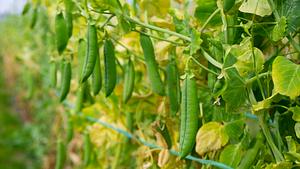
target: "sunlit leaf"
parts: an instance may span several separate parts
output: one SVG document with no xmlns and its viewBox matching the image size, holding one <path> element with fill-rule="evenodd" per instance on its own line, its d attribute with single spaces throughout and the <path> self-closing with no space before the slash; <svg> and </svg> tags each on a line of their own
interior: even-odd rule
<svg viewBox="0 0 300 169">
<path fill-rule="evenodd" d="M 224 131 L 224 126 L 221 124 L 217 122 L 211 122 L 204 124 L 198 131 L 196 138 L 196 152 L 200 155 L 202 155 L 206 153 L 211 151 L 218 150 L 223 146 L 226 145 L 229 139 L 228 135 Z"/>
<path fill-rule="evenodd" d="M 232 144 L 234 145 L 229 145 L 225 147 L 223 151 L 221 152 L 219 161 L 230 166 L 234 168 L 236 168 L 241 160 L 242 156 L 242 149 L 240 144 Z"/>
<path fill-rule="evenodd" d="M 300 65 L 298 65 L 292 62 L 286 58 L 282 56 L 278 56 L 274 61 L 272 67 L 272 77 L 274 84 L 274 90 L 275 94 L 277 92 L 283 95 L 289 96 L 291 99 L 295 99 L 296 97 L 300 95 Z"/>
<path fill-rule="evenodd" d="M 281 40 L 284 37 L 286 29 L 286 19 L 284 16 L 280 18 L 280 19 L 274 27 L 272 31 L 272 36 L 271 36 L 273 41 L 277 41 Z"/>
<path fill-rule="evenodd" d="M 263 17 L 269 15 L 271 15 L 272 11 L 270 5 L 268 4 L 268 0 L 244 0 L 242 4 L 239 9 L 241 12 L 255 14 Z"/>
<path fill-rule="evenodd" d="M 300 123 L 296 123 L 294 127 L 295 132 L 297 137 L 300 138 Z"/>
<path fill-rule="evenodd" d="M 293 112 L 293 117 L 292 115 L 293 120 L 298 121 L 296 122 L 300 122 L 300 107 L 298 106 L 294 106 L 296 107 L 291 107 L 290 106 L 289 111 Z"/>
</svg>

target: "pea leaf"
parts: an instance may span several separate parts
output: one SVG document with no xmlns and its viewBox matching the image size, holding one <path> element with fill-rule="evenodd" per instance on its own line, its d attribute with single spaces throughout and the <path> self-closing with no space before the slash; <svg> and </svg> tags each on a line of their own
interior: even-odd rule
<svg viewBox="0 0 300 169">
<path fill-rule="evenodd" d="M 299 28 L 300 24 L 299 19 L 300 21 L 300 0 L 287 0 L 283 1 L 281 0 L 277 0 L 277 5 L 278 11 L 280 16 L 284 16 L 287 20 L 287 33 L 294 32 Z"/>
<path fill-rule="evenodd" d="M 245 122 L 244 124 L 243 120 L 234 120 L 236 121 L 232 121 L 228 123 L 226 123 L 224 127 L 225 131 L 229 137 L 235 141 L 237 141 L 241 135 L 242 135 L 244 130 L 243 130 Z"/>
<path fill-rule="evenodd" d="M 200 33 L 194 29 L 192 29 L 191 36 L 192 38 L 191 39 L 190 54 L 191 55 L 195 54 L 200 48 L 201 42 L 202 44 L 202 39 L 200 37 Z"/>
<path fill-rule="evenodd" d="M 225 147 L 223 151 L 221 152 L 219 161 L 230 166 L 234 168 L 236 168 L 241 160 L 242 156 L 242 149 L 240 144 L 232 144 L 234 145 L 229 145 Z"/>
<path fill-rule="evenodd" d="M 248 38 L 244 38 L 242 42 L 238 45 L 233 45 L 230 51 L 230 53 L 236 57 L 237 58 L 237 62 L 235 63 L 235 67 L 236 67 L 239 73 L 242 77 L 246 77 L 256 72 L 260 72 L 263 69 L 264 57 L 263 53 L 257 48 L 253 47 L 254 52 L 252 52 L 251 41 L 250 37 L 246 37 Z M 253 61 L 254 61 L 253 57 L 253 53 L 254 53 L 255 61 L 255 66 L 256 70 L 255 70 L 253 65 L 254 65 Z"/>
<path fill-rule="evenodd" d="M 202 155 L 206 153 L 211 151 L 218 150 L 223 146 L 226 145 L 229 139 L 228 135 L 224 131 L 224 126 L 221 124 L 217 122 L 211 122 L 204 124 L 198 131 L 196 138 L 196 152 L 200 155 Z"/>
<path fill-rule="evenodd" d="M 196 8 L 194 15 L 202 24 L 206 21 L 211 14 L 212 13 L 217 9 L 217 6 L 216 1 L 208 0 L 198 0 L 197 2 L 198 6 Z M 222 23 L 219 14 L 218 14 L 208 23 L 211 25 L 217 25 Z"/>
<path fill-rule="evenodd" d="M 295 124 L 294 128 L 297 138 L 300 138 L 300 123 L 299 122 Z"/>
<path fill-rule="evenodd" d="M 280 18 L 280 19 L 274 27 L 272 31 L 272 35 L 271 36 L 273 41 L 275 41 L 275 42 L 280 40 L 285 36 L 286 26 L 286 19 L 284 16 Z"/>
<path fill-rule="evenodd" d="M 298 121 L 296 122 L 300 122 L 300 107 L 298 106 L 294 106 L 296 107 L 291 107 L 290 106 L 289 111 L 293 112 L 293 117 L 292 115 L 293 120 Z"/>
<path fill-rule="evenodd" d="M 291 99 L 295 99 L 296 97 L 300 95 L 300 87 L 299 89 L 300 83 L 300 66 L 290 61 L 284 57 L 282 56 L 278 56 L 274 61 L 272 67 L 272 77 L 274 84 L 274 90 L 275 94 L 277 92 L 283 95 L 289 96 Z"/>
<path fill-rule="evenodd" d="M 245 13 L 249 13 L 261 16 L 262 17 L 273 14 L 272 13 L 272 11 L 270 5 L 268 4 L 268 0 L 244 0 L 242 4 L 239 9 L 240 11 Z"/>
</svg>

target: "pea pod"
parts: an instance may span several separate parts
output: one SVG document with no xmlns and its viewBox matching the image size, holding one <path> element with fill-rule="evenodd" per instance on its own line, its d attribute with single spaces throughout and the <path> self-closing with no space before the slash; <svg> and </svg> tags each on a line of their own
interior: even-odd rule
<svg viewBox="0 0 300 169">
<path fill-rule="evenodd" d="M 110 39 L 106 39 L 104 43 L 104 51 L 105 69 L 105 87 L 106 97 L 108 97 L 113 91 L 115 87 L 116 83 L 116 78 L 117 74 L 116 69 L 116 63 L 115 59 L 114 46 L 111 40 Z"/>
<path fill-rule="evenodd" d="M 84 143 L 83 147 L 84 145 L 83 150 L 83 158 L 84 166 L 88 166 L 90 162 L 92 152 L 91 152 L 92 150 L 90 138 L 88 133 L 86 133 L 88 132 L 84 133 L 84 140 L 82 141 L 84 141 L 83 145 Z"/>
<path fill-rule="evenodd" d="M 229 11 L 234 5 L 235 4 L 235 0 L 223 0 L 223 9 L 225 13 Z"/>
<path fill-rule="evenodd" d="M 127 102 L 130 98 L 133 92 L 135 79 L 135 73 L 134 66 L 130 58 L 128 62 L 128 63 L 125 67 L 125 74 L 124 81 L 123 98 L 123 102 L 126 103 L 127 103 Z"/>
<path fill-rule="evenodd" d="M 70 84 L 72 71 L 71 70 L 71 66 L 70 62 L 66 62 L 65 61 L 64 66 L 62 77 L 62 81 L 60 82 L 62 82 L 60 94 L 60 102 L 61 102 L 65 99 L 69 92 L 70 88 Z"/>
<path fill-rule="evenodd" d="M 56 160 L 55 169 L 62 169 L 64 168 L 64 164 L 66 159 L 66 148 L 64 144 L 61 140 L 60 140 L 57 141 L 56 154 Z"/>
<path fill-rule="evenodd" d="M 38 15 L 38 7 L 35 7 L 33 10 L 31 18 L 31 22 L 30 27 L 32 30 L 35 26 L 37 21 Z"/>
<path fill-rule="evenodd" d="M 57 78 L 57 65 L 55 61 L 51 61 L 50 64 L 50 71 L 49 69 L 50 77 L 50 86 L 54 88 L 55 86 L 56 88 Z"/>
<path fill-rule="evenodd" d="M 256 158 L 258 153 L 263 146 L 263 137 L 261 133 L 258 134 L 260 135 L 258 135 L 255 143 L 253 147 L 248 150 L 243 157 L 243 158 L 238 167 L 238 169 L 247 169 L 254 165 L 253 164 Z"/>
<path fill-rule="evenodd" d="M 87 86 L 87 82 L 83 82 L 85 83 L 82 83 L 77 91 L 77 95 L 75 107 L 75 113 L 76 113 L 80 112 L 83 107 L 83 104 L 86 90 Z"/>
<path fill-rule="evenodd" d="M 195 79 L 192 74 L 188 73 L 185 77 L 182 88 L 181 109 L 181 113 L 180 120 L 181 118 L 180 127 L 180 157 L 183 158 L 187 156 L 192 150 L 195 143 L 195 140 L 198 127 L 198 120 L 199 108 L 197 94 L 197 88 Z"/>
<path fill-rule="evenodd" d="M 24 6 L 22 11 L 22 15 L 26 15 L 24 14 L 28 13 L 28 11 L 29 11 L 31 7 L 31 3 L 27 2 Z"/>
<path fill-rule="evenodd" d="M 89 78 L 93 71 L 95 66 L 97 56 L 99 56 L 98 45 L 97 35 L 97 31 L 96 26 L 89 23 L 88 25 L 87 40 L 87 47 L 86 52 L 85 59 L 81 76 L 81 81 L 82 83 L 86 81 Z"/>
<path fill-rule="evenodd" d="M 167 92 L 169 100 L 170 106 L 170 111 L 172 116 L 175 116 L 178 111 L 180 102 L 180 92 L 179 75 L 178 70 L 175 59 L 173 58 L 171 58 L 168 64 L 166 69 L 167 75 Z"/>
<path fill-rule="evenodd" d="M 64 0 L 65 8 L 66 9 L 65 13 L 66 19 L 66 23 L 68 35 L 69 39 L 72 36 L 73 24 L 72 7 L 73 8 L 72 0 Z"/>
<path fill-rule="evenodd" d="M 55 20 L 55 33 L 57 49 L 59 54 L 63 54 L 62 53 L 65 49 L 67 45 L 68 41 L 68 34 L 67 25 L 62 12 L 60 12 L 56 15 Z"/>
<path fill-rule="evenodd" d="M 153 45 L 151 40 L 149 36 L 146 35 L 141 33 L 140 36 L 140 43 L 143 51 L 147 69 L 148 74 L 151 85 L 154 92 L 160 95 L 164 95 L 165 94 L 164 89 L 164 85 L 160 76 L 159 72 L 159 68 L 157 63 L 155 59 L 155 55 Z"/>
<path fill-rule="evenodd" d="M 100 92 L 102 85 L 101 70 L 100 63 L 100 59 L 98 55 L 96 58 L 96 62 L 93 73 L 92 74 L 92 86 L 93 94 L 96 95 Z"/>
<path fill-rule="evenodd" d="M 68 116 L 67 125 L 66 132 L 67 130 L 66 135 L 67 143 L 68 143 L 72 140 L 74 132 L 73 131 L 73 122 L 70 116 L 69 118 Z"/>
</svg>

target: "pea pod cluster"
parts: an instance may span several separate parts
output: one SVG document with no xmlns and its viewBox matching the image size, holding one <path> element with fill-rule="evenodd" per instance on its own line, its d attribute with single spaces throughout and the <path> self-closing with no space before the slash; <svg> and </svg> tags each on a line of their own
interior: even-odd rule
<svg viewBox="0 0 300 169">
<path fill-rule="evenodd" d="M 96 26 L 90 23 L 88 24 L 87 41 L 87 46 L 86 52 L 85 59 L 82 72 L 81 75 L 81 81 L 82 83 L 86 81 L 89 78 L 93 71 L 96 63 L 96 58 L 99 56 L 98 45 L 97 31 Z"/>
<path fill-rule="evenodd" d="M 180 128 L 180 157 L 183 158 L 187 156 L 192 150 L 194 146 L 195 142 L 196 135 L 198 128 L 198 123 L 199 105 L 197 95 L 197 87 L 195 79 L 191 73 L 187 73 L 183 82 L 182 91 L 181 105 Z"/>
<path fill-rule="evenodd" d="M 123 102 L 126 103 L 127 103 L 127 102 L 130 98 L 132 94 L 134 87 L 135 77 L 135 73 L 134 66 L 131 60 L 130 58 L 126 66 L 125 65 L 125 70 L 124 74 L 125 73 L 124 81 L 123 98 Z"/>
<path fill-rule="evenodd" d="M 105 78 L 105 93 L 106 97 L 110 96 L 114 89 L 115 88 L 117 76 L 116 65 L 115 55 L 114 46 L 111 40 L 110 39 L 106 39 L 104 43 L 104 54 Z"/>
<path fill-rule="evenodd" d="M 164 85 L 160 76 L 159 72 L 159 68 L 155 58 L 154 48 L 151 40 L 149 36 L 146 35 L 141 33 L 140 36 L 140 43 L 144 54 L 144 58 L 146 63 L 147 70 L 149 78 L 152 88 L 152 90 L 156 93 L 160 95 L 164 95 L 165 93 L 164 89 Z"/>
</svg>

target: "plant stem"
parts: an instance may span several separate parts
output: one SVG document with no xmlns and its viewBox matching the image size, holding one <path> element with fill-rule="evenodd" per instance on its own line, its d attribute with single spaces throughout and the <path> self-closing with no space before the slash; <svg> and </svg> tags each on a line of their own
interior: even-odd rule
<svg viewBox="0 0 300 169">
<path fill-rule="evenodd" d="M 300 53 L 300 48 L 299 44 L 297 44 L 290 34 L 287 36 L 287 37 L 289 41 L 296 50 Z"/>
<path fill-rule="evenodd" d="M 278 163 L 284 160 L 284 157 L 283 156 L 276 146 L 273 140 L 270 132 L 268 127 L 267 126 L 265 122 L 265 117 L 264 119 L 265 113 L 266 112 L 264 112 L 259 115 L 259 123 L 263 132 L 268 143 L 271 149 L 277 163 Z"/>
<path fill-rule="evenodd" d="M 180 43 L 170 40 L 156 36 L 148 33 L 143 32 L 138 30 L 133 30 L 136 32 L 149 36 L 155 39 L 162 40 L 160 41 L 165 41 L 173 44 L 177 46 L 184 46 L 184 44 Z"/>
<path fill-rule="evenodd" d="M 137 19 L 132 18 L 126 15 L 122 15 L 124 18 L 130 22 L 137 24 L 146 28 L 161 32 L 176 36 L 186 41 L 191 42 L 191 38 L 187 36 L 165 29 L 149 24 L 144 23 Z"/>
<path fill-rule="evenodd" d="M 228 44 L 228 29 L 227 25 L 228 27 L 227 20 L 226 16 L 223 10 L 220 10 L 222 22 L 223 23 L 223 27 L 222 30 L 223 28 L 224 38 L 224 43 L 227 44 Z"/>
<path fill-rule="evenodd" d="M 220 69 L 222 69 L 223 65 L 217 61 L 211 56 L 201 47 L 200 48 L 203 55 L 211 64 Z"/>
<path fill-rule="evenodd" d="M 263 73 L 257 75 L 259 76 L 255 76 L 247 80 L 246 81 L 246 85 L 253 83 L 256 79 L 257 81 L 257 78 L 259 78 L 270 75 L 272 73 L 268 72 L 265 72 Z"/>
<path fill-rule="evenodd" d="M 208 18 L 205 22 L 200 30 L 200 34 L 201 33 L 203 32 L 207 25 L 212 19 L 220 10 L 218 7 Z"/>
<path fill-rule="evenodd" d="M 219 74 L 215 72 L 212 70 L 211 70 L 203 65 L 199 62 L 192 56 L 191 55 L 191 59 L 196 63 L 202 68 L 211 73 L 217 76 L 219 75 Z"/>
</svg>

